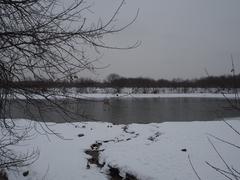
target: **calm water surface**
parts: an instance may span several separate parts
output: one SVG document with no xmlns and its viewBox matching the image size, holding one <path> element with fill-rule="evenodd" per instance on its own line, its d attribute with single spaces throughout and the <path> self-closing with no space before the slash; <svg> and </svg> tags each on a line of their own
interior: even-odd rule
<svg viewBox="0 0 240 180">
<path fill-rule="evenodd" d="M 98 101 L 74 100 L 59 100 L 54 102 L 69 111 L 64 113 L 61 109 L 52 107 L 45 101 L 41 100 L 35 100 L 32 104 L 28 104 L 23 100 L 17 103 L 12 100 L 11 106 L 13 118 L 24 118 L 33 119 L 39 121 L 54 122 L 77 121 L 100 121 L 111 122 L 115 124 L 143 123 L 181 121 L 210 121 L 230 117 L 240 117 L 240 112 L 231 110 L 228 108 L 229 104 L 225 99 L 205 98 L 131 98 L 121 99 L 114 98 L 106 100 Z"/>
</svg>

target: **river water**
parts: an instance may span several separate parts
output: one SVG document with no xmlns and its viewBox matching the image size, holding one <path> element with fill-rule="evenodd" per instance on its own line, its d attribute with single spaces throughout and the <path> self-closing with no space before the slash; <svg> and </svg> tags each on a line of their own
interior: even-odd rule
<svg viewBox="0 0 240 180">
<path fill-rule="evenodd" d="M 111 98 L 113 99 L 92 101 L 82 100 L 69 100 L 69 99 L 54 101 L 60 107 L 58 108 L 49 105 L 49 103 L 43 100 L 35 100 L 30 104 L 23 100 L 16 102 L 13 100 L 10 105 L 12 118 L 25 118 L 38 121 L 55 122 L 60 123 L 68 121 L 68 122 L 81 121 L 98 121 L 111 122 L 115 124 L 144 123 L 182 121 L 211 121 L 231 117 L 240 117 L 240 112 L 229 108 L 229 104 L 225 99 L 215 98 Z"/>
</svg>

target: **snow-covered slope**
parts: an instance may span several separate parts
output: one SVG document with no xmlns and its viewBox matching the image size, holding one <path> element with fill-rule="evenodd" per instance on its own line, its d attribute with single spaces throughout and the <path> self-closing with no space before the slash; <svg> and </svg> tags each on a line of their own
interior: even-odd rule
<svg viewBox="0 0 240 180">
<path fill-rule="evenodd" d="M 17 146 L 13 148 L 18 152 L 39 148 L 40 152 L 39 159 L 33 164 L 27 167 L 20 168 L 18 172 L 8 171 L 9 180 L 38 180 L 42 179 L 49 180 L 77 180 L 81 179 L 94 180 L 108 179 L 109 167 L 120 169 L 120 176 L 124 177 L 126 173 L 133 175 L 139 179 L 145 180 L 154 179 L 175 180 L 198 179 L 193 168 L 202 179 L 220 180 L 225 178 L 206 164 L 208 162 L 226 170 L 226 167 L 208 140 L 209 137 L 225 161 L 239 170 L 240 166 L 239 160 L 240 154 L 240 150 L 218 140 L 209 135 L 210 134 L 239 145 L 240 136 L 236 134 L 233 130 L 222 121 L 214 122 L 170 122 L 155 124 L 132 124 L 127 126 L 123 125 L 114 125 L 107 123 L 98 123 L 92 122 L 68 124 L 48 124 L 50 128 L 68 140 L 61 139 L 53 135 L 44 136 L 38 133 L 33 129 L 31 132 L 33 136 L 28 140 L 21 143 L 22 146 Z M 85 153 L 87 149 L 92 150 L 91 145 L 98 141 L 99 163 L 104 165 L 102 168 L 87 161 L 92 157 Z M 238 130 L 240 130 L 240 118 L 226 121 Z M 31 120 L 14 120 L 19 125 L 34 124 Z M 24 171 L 29 171 L 28 177 L 22 175 Z M 39 131 L 42 124 L 38 124 L 35 126 Z"/>
</svg>

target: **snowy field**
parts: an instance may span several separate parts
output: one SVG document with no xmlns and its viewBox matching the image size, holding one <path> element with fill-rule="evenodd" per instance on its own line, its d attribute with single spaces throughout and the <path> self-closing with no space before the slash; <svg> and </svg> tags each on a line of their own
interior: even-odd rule
<svg viewBox="0 0 240 180">
<path fill-rule="evenodd" d="M 127 126 L 123 125 L 113 125 L 109 123 L 101 123 L 91 122 L 67 124 L 59 124 L 47 123 L 49 127 L 60 135 L 66 139 L 64 140 L 59 138 L 54 135 L 43 135 L 41 128 L 44 124 L 34 123 L 36 122 L 21 119 L 16 121 L 18 126 L 34 125 L 36 127 L 30 133 L 32 137 L 14 148 L 18 153 L 28 150 L 39 149 L 40 155 L 36 162 L 27 167 L 21 168 L 17 171 L 8 171 L 9 180 L 77 180 L 81 179 L 92 180 L 102 180 L 111 179 L 109 174 L 113 174 L 113 170 L 119 169 L 119 177 L 132 176 L 140 180 L 191 180 L 198 179 L 196 172 L 203 180 L 221 180 L 226 178 L 207 165 L 206 161 L 222 169 L 227 170 L 226 166 L 214 149 L 210 142 L 211 141 L 224 159 L 230 166 L 240 170 L 240 165 L 239 160 L 240 154 L 240 150 L 213 137 L 215 136 L 240 146 L 240 136 L 236 133 L 226 124 L 222 121 L 206 122 L 168 122 L 156 124 L 132 124 Z M 236 130 L 240 130 L 240 118 L 227 120 Z M 92 158 L 94 153 L 97 154 L 97 161 Z M 28 176 L 23 176 L 23 172 L 28 172 Z M 36 129 L 41 132 L 37 134 Z"/>
</svg>

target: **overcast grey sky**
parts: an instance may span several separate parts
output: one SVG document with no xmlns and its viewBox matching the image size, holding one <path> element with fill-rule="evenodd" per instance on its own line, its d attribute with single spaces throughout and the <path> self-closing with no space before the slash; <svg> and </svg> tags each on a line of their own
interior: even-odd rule
<svg viewBox="0 0 240 180">
<path fill-rule="evenodd" d="M 126 3 L 122 9 L 117 24 L 124 24 L 134 16 L 138 8 L 140 9 L 139 15 L 135 23 L 126 30 L 116 35 L 110 36 L 109 43 L 115 45 L 122 46 L 126 46 L 138 40 L 142 41 L 141 46 L 136 49 L 130 50 L 102 50 L 104 55 L 99 65 L 110 64 L 110 67 L 102 70 L 98 70 L 98 78 L 103 78 L 110 73 L 117 73 L 123 76 L 132 77 L 139 77 L 137 76 L 156 78 L 154 79 L 165 78 L 169 79 L 176 78 L 194 78 L 206 76 L 204 69 L 206 68 L 210 75 L 218 75 L 230 73 L 231 67 L 231 62 L 230 55 L 233 54 L 237 72 L 239 72 L 240 62 L 240 0 L 126 0 Z M 92 9 L 96 14 L 100 14 L 103 18 L 109 16 L 121 1 L 119 0 L 103 0 L 95 2 Z"/>
</svg>

